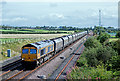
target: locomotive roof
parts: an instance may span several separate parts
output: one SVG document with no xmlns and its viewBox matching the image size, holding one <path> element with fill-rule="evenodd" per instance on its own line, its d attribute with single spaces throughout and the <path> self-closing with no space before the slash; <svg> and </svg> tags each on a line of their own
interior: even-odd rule
<svg viewBox="0 0 120 81">
<path fill-rule="evenodd" d="M 32 43 L 28 44 L 27 44 L 22 47 L 22 48 L 27 47 L 36 47 L 37 49 L 37 46 L 32 44 Z"/>
<path fill-rule="evenodd" d="M 37 48 L 38 49 L 48 46 L 55 43 L 52 42 L 54 41 L 48 40 L 44 41 L 41 41 L 33 43 L 28 44 L 23 46 L 22 48 L 25 47 L 31 47 L 32 46 Z"/>
<path fill-rule="evenodd" d="M 71 36 L 72 38 L 72 35 L 68 35 L 66 36 Z"/>
<path fill-rule="evenodd" d="M 67 39 L 69 38 L 67 36 L 63 36 L 60 38 Z"/>
<path fill-rule="evenodd" d="M 50 40 L 58 42 L 62 40 L 62 38 L 60 37 L 56 38 Z"/>
</svg>

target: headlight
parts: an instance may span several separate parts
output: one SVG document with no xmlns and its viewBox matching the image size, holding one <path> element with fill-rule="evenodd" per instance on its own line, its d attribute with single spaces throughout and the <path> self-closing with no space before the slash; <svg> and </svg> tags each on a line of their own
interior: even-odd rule
<svg viewBox="0 0 120 81">
<path fill-rule="evenodd" d="M 22 58 L 23 61 L 25 58 Z"/>
</svg>

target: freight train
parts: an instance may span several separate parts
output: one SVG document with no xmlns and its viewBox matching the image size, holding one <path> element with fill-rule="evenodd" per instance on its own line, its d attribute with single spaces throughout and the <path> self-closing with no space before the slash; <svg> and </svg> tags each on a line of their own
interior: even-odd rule
<svg viewBox="0 0 120 81">
<path fill-rule="evenodd" d="M 32 63 L 31 66 L 32 64 L 39 65 L 43 63 L 52 57 L 61 50 L 63 50 L 63 49 L 71 44 L 77 40 L 81 38 L 90 32 L 86 31 L 85 31 L 83 32 L 74 34 L 60 37 L 48 40 L 42 41 L 37 42 L 28 44 L 23 46 L 21 50 L 21 56 L 22 64 L 25 66 L 29 65 L 29 63 Z"/>
</svg>

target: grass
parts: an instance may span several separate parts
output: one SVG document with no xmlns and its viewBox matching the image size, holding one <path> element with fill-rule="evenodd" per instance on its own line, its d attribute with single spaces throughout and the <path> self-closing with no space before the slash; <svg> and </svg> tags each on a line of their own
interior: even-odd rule
<svg viewBox="0 0 120 81">
<path fill-rule="evenodd" d="M 14 34 L 19 33 L 19 34 L 23 33 L 27 34 L 28 33 L 32 34 L 33 32 L 33 34 L 36 33 L 47 33 L 45 34 L 50 33 L 70 33 L 70 34 L 75 32 L 73 31 L 69 31 L 57 30 L 58 31 L 53 30 L 49 30 L 37 29 L 14 29 L 8 30 L 0 29 L 0 32 L 5 33 L 5 34 L 10 33 L 10 34 L 13 33 Z"/>
<path fill-rule="evenodd" d="M 117 36 L 111 36 L 109 37 L 115 38 Z"/>
<path fill-rule="evenodd" d="M 0 41 L 3 41 L 1 42 L 6 41 L 13 41 L 18 40 L 20 39 L 10 38 L 0 38 Z"/>
<path fill-rule="evenodd" d="M 28 35 L 24 34 L 13 34 L 15 35 L 7 34 L 2 35 L 5 37 L 1 38 L 0 39 L 2 42 L 5 41 L 11 41 L 9 42 L 2 43 L 0 51 L 0 58 L 1 56 L 0 60 L 4 60 L 9 58 L 11 57 L 7 57 L 7 49 L 11 49 L 11 56 L 13 57 L 20 54 L 21 52 L 21 47 L 26 44 L 31 43 L 37 42 L 43 40 L 51 39 L 52 38 L 59 37 L 64 35 L 66 34 L 42 34 L 44 35 L 40 34 L 35 35 L 37 34 L 26 34 Z M 23 38 L 20 38 L 21 37 Z M 16 40 L 18 41 L 15 41 Z"/>
<path fill-rule="evenodd" d="M 113 42 L 118 40 L 120 38 L 111 38 L 110 37 L 109 42 L 112 42 L 113 40 Z"/>
</svg>

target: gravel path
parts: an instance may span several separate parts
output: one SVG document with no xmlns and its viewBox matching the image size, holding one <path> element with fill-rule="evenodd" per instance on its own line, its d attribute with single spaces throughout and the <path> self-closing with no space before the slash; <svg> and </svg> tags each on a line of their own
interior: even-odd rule
<svg viewBox="0 0 120 81">
<path fill-rule="evenodd" d="M 26 77 L 26 79 L 40 79 L 36 76 L 39 75 L 45 75 L 46 79 L 47 78 L 51 75 L 52 75 L 53 72 L 65 61 L 65 59 L 69 57 L 71 53 L 72 54 L 75 50 L 75 48 L 76 50 L 79 45 L 80 45 L 81 41 L 80 39 L 79 41 L 78 41 L 72 46 L 67 49 L 62 53 L 58 56 L 42 67 L 37 70 L 36 72 L 31 74 L 30 76 Z M 64 57 L 64 59 L 61 59 L 61 57 Z M 72 51 L 71 49 L 72 47 Z"/>
</svg>

